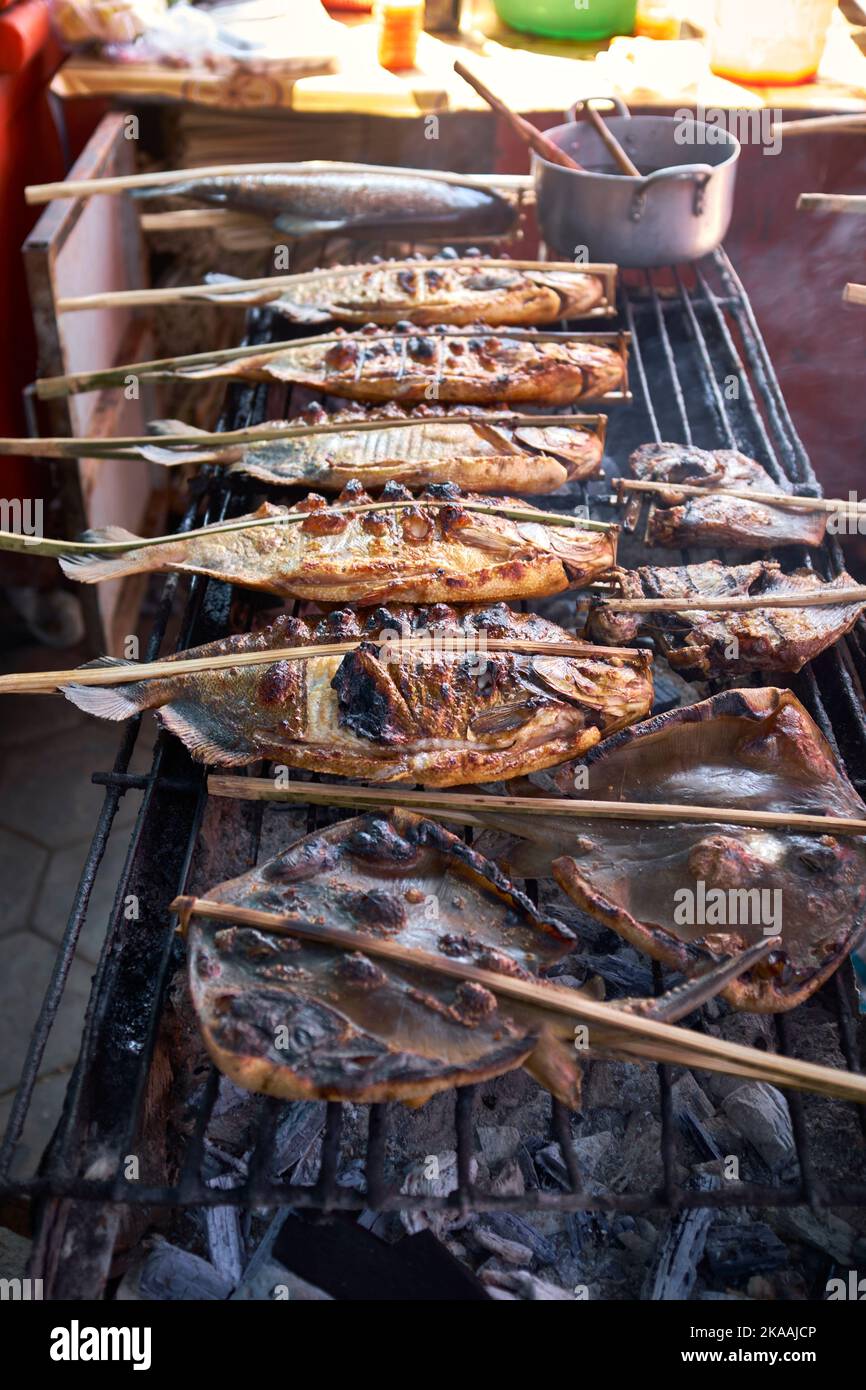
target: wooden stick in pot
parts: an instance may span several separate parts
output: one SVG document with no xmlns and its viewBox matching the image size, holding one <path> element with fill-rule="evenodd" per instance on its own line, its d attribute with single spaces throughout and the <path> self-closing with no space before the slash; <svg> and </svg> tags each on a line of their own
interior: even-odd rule
<svg viewBox="0 0 866 1390">
<path fill-rule="evenodd" d="M 642 177 L 641 172 L 634 163 L 618 140 L 613 134 L 596 108 L 588 102 L 584 106 L 585 113 L 588 118 L 622 173 L 631 177 Z"/>
<path fill-rule="evenodd" d="M 494 110 L 503 117 L 522 140 L 544 159 L 575 171 L 584 172 L 583 167 L 538 130 L 526 119 L 514 112 L 459 61 L 454 62 L 454 71 L 466 81 L 484 100 Z"/>
</svg>

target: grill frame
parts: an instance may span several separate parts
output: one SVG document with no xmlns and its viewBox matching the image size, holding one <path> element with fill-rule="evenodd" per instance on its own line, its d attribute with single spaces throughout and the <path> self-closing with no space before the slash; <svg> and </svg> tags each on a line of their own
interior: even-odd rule
<svg viewBox="0 0 866 1390">
<path fill-rule="evenodd" d="M 91 1271 L 68 1276 L 76 1288 L 98 1288 L 107 1268 L 121 1207 L 288 1207 L 321 1210 L 493 1210 L 636 1213 L 659 1209 L 866 1206 L 866 1182 L 824 1185 L 816 1174 L 799 1093 L 787 1091 L 800 1173 L 798 1181 L 781 1187 L 744 1183 L 706 1191 L 676 1183 L 677 1136 L 669 1067 L 659 1066 L 662 1184 L 646 1191 L 594 1195 L 585 1191 L 570 1139 L 568 1110 L 552 1100 L 550 1137 L 561 1144 L 569 1188 L 498 1197 L 472 1184 L 474 1086 L 455 1092 L 454 1129 L 459 1184 L 447 1197 L 399 1194 L 386 1177 L 387 1104 L 369 1106 L 365 1193 L 338 1185 L 342 1105 L 327 1104 L 320 1171 L 313 1186 L 274 1181 L 268 1174 L 268 1156 L 286 1103 L 261 1096 L 259 1122 L 246 1180 L 228 1188 L 209 1186 L 204 1176 L 205 1136 L 218 1091 L 218 1073 L 212 1067 L 176 1180 L 157 1185 L 126 1181 L 120 1160 L 135 1149 L 167 987 L 182 952 L 165 905 L 185 891 L 207 797 L 204 774 L 175 739 L 160 735 L 149 774 L 128 772 L 141 719 L 125 728 L 112 770 L 93 774 L 106 795 L 45 997 L 37 1019 L 0 1155 L 0 1198 L 35 1198 L 42 1212 L 35 1264 L 45 1263 L 57 1219 L 90 1230 Z M 657 442 L 671 437 L 708 447 L 741 447 L 804 495 L 820 496 L 820 487 L 793 423 L 745 291 L 724 251 L 694 269 L 620 275 L 621 326 L 631 332 L 632 405 L 612 408 L 607 443 L 623 461 L 640 438 L 644 416 Z M 144 791 L 94 979 L 78 1061 L 69 1083 L 61 1118 L 36 1176 L 17 1180 L 10 1171 L 43 1055 L 121 797 L 129 790 Z M 851 634 L 790 682 L 862 791 L 866 788 L 866 707 L 861 702 L 866 673 L 866 624 L 861 620 Z M 192 577 L 175 649 L 201 644 L 226 632 L 229 586 Z M 241 511 L 246 485 L 210 466 L 197 475 L 178 533 Z M 847 961 L 821 995 L 831 1001 L 847 1066 L 859 1071 L 853 970 Z M 231 386 L 219 429 L 236 428 L 266 418 L 267 388 Z M 145 661 L 158 657 L 182 582 L 176 573 L 164 579 Z M 830 539 L 819 553 L 787 552 L 786 559 L 815 564 L 828 578 L 843 566 L 841 547 Z M 250 314 L 250 343 L 289 336 L 285 323 L 265 310 Z M 545 506 L 589 505 L 592 515 L 607 514 L 598 496 L 583 486 Z M 137 895 L 142 909 L 134 930 L 124 930 L 127 895 Z M 790 1051 L 789 1019 L 776 1018 L 777 1049 Z M 662 971 L 654 967 L 656 988 L 663 988 Z M 94 1204 L 108 1219 L 94 1221 Z M 653 383 L 666 375 L 667 392 Z M 62 1270 L 53 1287 L 65 1286 Z"/>
</svg>

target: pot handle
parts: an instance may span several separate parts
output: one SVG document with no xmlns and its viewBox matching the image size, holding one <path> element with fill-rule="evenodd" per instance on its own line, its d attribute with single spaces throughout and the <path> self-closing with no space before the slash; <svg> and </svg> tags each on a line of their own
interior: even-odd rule
<svg viewBox="0 0 866 1390">
<path fill-rule="evenodd" d="M 695 217 L 701 216 L 705 208 L 705 198 L 707 185 L 714 172 L 714 168 L 706 164 L 694 164 L 658 170 L 644 177 L 640 186 L 635 193 L 630 214 L 632 222 L 639 222 L 645 210 L 648 192 L 653 185 L 670 181 L 692 180 L 695 185 L 692 212 Z"/>
<path fill-rule="evenodd" d="M 576 123 L 579 115 L 585 107 L 597 102 L 612 104 L 615 108 L 618 115 L 631 120 L 631 113 L 626 103 L 619 96 L 605 95 L 578 99 L 570 108 L 567 114 L 567 122 Z"/>
</svg>

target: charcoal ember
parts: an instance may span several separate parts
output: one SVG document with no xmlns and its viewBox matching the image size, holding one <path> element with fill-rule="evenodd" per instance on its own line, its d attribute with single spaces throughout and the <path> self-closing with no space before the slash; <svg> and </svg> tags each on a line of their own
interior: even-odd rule
<svg viewBox="0 0 866 1390">
<path fill-rule="evenodd" d="M 703 1256 L 710 1228 L 716 1216 L 712 1209 L 695 1207 L 683 1210 L 670 1220 L 660 1244 L 655 1268 L 647 1272 L 644 1295 L 654 1301 L 683 1301 L 691 1297 L 698 1279 L 698 1266 Z M 703 1176 L 696 1180 L 697 1189 L 706 1191 L 718 1187 L 718 1180 L 708 1176 Z"/>
<path fill-rule="evenodd" d="M 489 1187 L 492 1195 L 499 1196 L 521 1197 L 527 1189 L 518 1158 L 515 1156 L 504 1163 L 496 1174 L 490 1180 Z"/>
<path fill-rule="evenodd" d="M 556 1250 L 552 1242 L 538 1230 L 532 1219 L 509 1212 L 486 1213 L 483 1219 L 487 1228 L 512 1241 L 521 1243 L 530 1249 L 534 1257 L 544 1264 L 553 1264 L 556 1258 Z"/>
<path fill-rule="evenodd" d="M 479 1125 L 476 1132 L 481 1153 L 488 1167 L 492 1170 L 514 1157 L 521 1142 L 521 1131 L 512 1125 L 489 1126 Z"/>
<path fill-rule="evenodd" d="M 742 1136 L 756 1151 L 773 1174 L 782 1174 L 796 1162 L 796 1152 L 790 1114 L 786 1099 L 776 1088 L 765 1083 L 747 1082 L 731 1092 L 721 1105 L 724 1113 Z"/>
<path fill-rule="evenodd" d="M 772 1271 L 781 1268 L 788 1260 L 787 1248 L 767 1224 L 760 1221 L 746 1222 L 731 1220 L 717 1220 L 710 1229 L 706 1242 L 705 1261 L 708 1270 L 716 1279 L 737 1281 L 758 1272 Z"/>
<path fill-rule="evenodd" d="M 430 1155 L 412 1164 L 406 1174 L 400 1191 L 406 1195 L 443 1197 L 457 1190 L 458 1181 L 456 1150 L 448 1150 L 440 1154 Z M 421 1208 L 400 1213 L 402 1223 L 407 1231 L 412 1235 L 428 1228 L 441 1239 L 450 1231 L 458 1230 L 465 1226 L 469 1218 L 458 1213 L 438 1210 L 428 1211 Z M 470 1164 L 470 1181 L 475 1182 L 478 1175 L 478 1162 L 473 1158 Z"/>
<path fill-rule="evenodd" d="M 612 995 L 645 997 L 653 994 L 653 977 L 651 965 L 634 950 L 627 948 L 619 952 L 603 954 L 576 953 L 567 958 L 570 966 L 579 965 L 586 975 L 597 975 L 612 987 Z M 677 980 L 671 979 L 671 988 Z"/>
<path fill-rule="evenodd" d="M 505 1264 L 525 1268 L 533 1262 L 533 1250 L 523 1243 L 506 1238 L 479 1222 L 473 1222 L 470 1227 L 471 1238 L 479 1247 Z"/>
<path fill-rule="evenodd" d="M 767 1214 L 767 1222 L 783 1240 L 794 1241 L 809 1246 L 826 1255 L 846 1269 L 866 1269 L 866 1236 L 856 1230 L 850 1222 L 825 1209 L 818 1214 L 805 1207 L 770 1210 Z"/>
<path fill-rule="evenodd" d="M 590 1058 L 584 1082 L 582 1108 L 586 1114 L 597 1110 L 610 1111 L 621 1117 L 635 1111 L 657 1116 L 660 1112 L 659 1088 L 657 1077 L 653 1069 L 640 1067 L 625 1062 L 601 1060 Z"/>
<path fill-rule="evenodd" d="M 576 1296 L 573 1292 L 525 1270 L 515 1271 L 492 1267 L 482 1271 L 479 1276 L 484 1286 L 498 1288 L 516 1294 L 522 1299 L 528 1301 L 575 1301 Z"/>
<path fill-rule="evenodd" d="M 152 1236 L 144 1242 L 131 1262 L 116 1295 L 119 1301 L 189 1301 L 194 1300 L 221 1301 L 228 1298 L 236 1281 L 216 1269 L 210 1262 L 191 1252 L 179 1248 L 160 1236 Z"/>
</svg>

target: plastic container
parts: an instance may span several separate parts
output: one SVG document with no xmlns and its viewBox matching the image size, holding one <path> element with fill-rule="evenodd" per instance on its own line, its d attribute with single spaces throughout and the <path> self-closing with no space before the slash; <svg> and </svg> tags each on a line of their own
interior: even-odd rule
<svg viewBox="0 0 866 1390">
<path fill-rule="evenodd" d="M 424 0 L 375 0 L 374 11 L 378 26 L 378 60 L 381 66 L 393 72 L 399 72 L 411 69 L 415 66 L 418 41 L 423 27 L 425 8 Z"/>
<path fill-rule="evenodd" d="M 747 85 L 796 85 L 814 80 L 822 57 L 837 0 L 727 0 L 716 0 L 710 55 L 711 67 L 716 74 Z"/>
<path fill-rule="evenodd" d="M 519 31 L 547 37 L 573 39 L 588 41 L 608 38 L 618 34 L 633 34 L 635 25 L 637 0 L 589 0 L 585 7 L 579 7 L 574 0 L 493 0 L 496 13 L 503 22 Z"/>
</svg>

